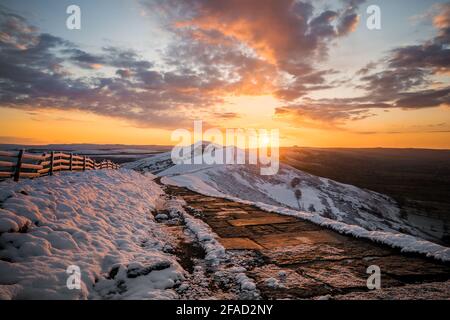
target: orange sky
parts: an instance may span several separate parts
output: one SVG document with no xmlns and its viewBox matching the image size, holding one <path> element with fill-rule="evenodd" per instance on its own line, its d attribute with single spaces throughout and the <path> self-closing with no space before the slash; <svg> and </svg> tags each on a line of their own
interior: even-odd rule
<svg viewBox="0 0 450 320">
<path fill-rule="evenodd" d="M 222 128 L 249 128 L 280 129 L 280 144 L 284 146 L 337 147 L 382 147 L 405 148 L 411 147 L 420 148 L 450 149 L 450 132 L 443 132 L 434 123 L 450 123 L 448 107 L 442 107 L 409 111 L 403 111 L 398 109 L 387 112 L 375 110 L 376 116 L 361 120 L 336 128 L 327 127 L 322 129 L 313 126 L 301 128 L 294 127 L 288 122 L 274 119 L 274 108 L 280 104 L 276 99 L 270 96 L 250 97 L 231 97 L 221 107 L 231 112 L 240 111 L 240 118 L 222 121 L 216 124 Z M 152 144 L 165 145 L 171 145 L 175 143 L 170 138 L 172 130 L 162 129 L 140 128 L 126 120 L 74 111 L 48 110 L 28 112 L 21 110 L 5 108 L 0 108 L 1 115 L 0 126 L 0 143 L 9 143 L 38 144 L 57 143 L 107 143 L 148 145 Z M 193 130 L 193 125 L 184 129 Z"/>
<path fill-rule="evenodd" d="M 170 139 L 173 129 L 192 129 L 194 119 L 203 120 L 207 127 L 230 128 L 279 129 L 281 146 L 340 147 L 406 147 L 450 149 L 450 68 L 448 61 L 450 42 L 450 4 L 432 0 L 377 1 L 383 16 L 382 30 L 370 30 L 366 25 L 368 3 L 364 1 L 317 1 L 276 0 L 156 1 L 146 5 L 140 2 L 125 3 L 121 1 L 98 2 L 79 0 L 85 13 L 101 12 L 101 18 L 84 15 L 84 28 L 69 32 L 57 12 L 64 12 L 63 3 L 56 7 L 44 0 L 39 2 L 6 0 L 0 16 L 0 85 L 0 143 L 33 144 L 62 143 L 95 143 L 147 145 L 153 144 L 166 145 L 175 144 Z"/>
</svg>

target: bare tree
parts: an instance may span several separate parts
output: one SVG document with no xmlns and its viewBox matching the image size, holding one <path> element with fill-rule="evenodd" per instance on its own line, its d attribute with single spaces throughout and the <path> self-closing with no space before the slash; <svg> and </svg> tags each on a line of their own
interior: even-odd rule
<svg viewBox="0 0 450 320">
<path fill-rule="evenodd" d="M 295 196 L 297 200 L 299 209 L 302 210 L 303 210 L 303 207 L 301 203 L 302 193 L 300 189 L 297 189 L 295 192 Z"/>
</svg>

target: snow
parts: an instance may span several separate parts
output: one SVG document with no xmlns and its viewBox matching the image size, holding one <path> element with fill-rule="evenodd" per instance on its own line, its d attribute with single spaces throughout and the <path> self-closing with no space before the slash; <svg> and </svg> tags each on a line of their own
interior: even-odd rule
<svg viewBox="0 0 450 320">
<path fill-rule="evenodd" d="M 436 236 L 426 233 L 400 214 L 400 208 L 393 199 L 385 195 L 309 174 L 281 163 L 278 174 L 271 176 L 262 176 L 257 165 L 237 165 L 173 164 L 170 159 L 170 152 L 127 164 L 127 167 L 145 172 L 149 171 L 160 175 L 162 183 L 183 187 L 208 196 L 226 198 L 234 201 L 256 205 L 262 209 L 296 217 L 307 220 L 342 233 L 375 241 L 409 252 L 417 252 L 444 261 L 450 261 L 450 248 L 435 244 Z M 194 155 L 198 150 L 199 146 L 194 144 Z"/>
<path fill-rule="evenodd" d="M 259 299 L 259 292 L 253 279 L 250 278 L 244 273 L 248 270 L 237 263 L 232 262 L 224 247 L 220 243 L 217 236 L 206 223 L 199 219 L 193 217 L 182 207 L 186 204 L 184 200 L 178 199 L 171 199 L 166 202 L 166 207 L 172 213 L 169 215 L 178 215 L 182 217 L 186 228 L 194 234 L 206 254 L 204 259 L 209 269 L 215 271 L 215 274 L 220 281 L 228 282 L 227 279 L 235 283 L 239 286 L 238 292 L 238 296 L 244 299 Z M 185 285 L 181 291 L 187 290 Z M 198 272 L 200 267 L 196 266 Z"/>
<path fill-rule="evenodd" d="M 204 258 L 205 267 L 214 274 L 215 281 L 221 283 L 226 287 L 230 287 L 230 291 L 237 293 L 233 298 L 250 299 L 258 299 L 260 294 L 253 279 L 250 278 L 246 275 L 247 269 L 240 265 L 241 259 L 233 259 L 230 255 L 220 243 L 219 238 L 205 222 L 190 215 L 183 207 L 187 204 L 181 199 L 176 198 L 167 200 L 165 206 L 172 216 L 180 216 L 183 220 L 185 226 L 195 237 L 207 255 Z M 199 286 L 207 286 L 202 266 L 196 265 L 194 273 L 197 281 L 202 281 Z M 189 289 L 184 282 L 176 291 L 183 292 Z M 214 298 L 211 294 L 208 298 Z"/>
<path fill-rule="evenodd" d="M 173 199 L 166 202 L 166 205 L 169 211 L 174 212 L 180 215 L 183 219 L 186 226 L 196 237 L 203 249 L 205 250 L 206 254 L 205 260 L 212 266 L 217 266 L 226 257 L 224 248 L 217 239 L 216 235 L 206 223 L 200 220 L 193 217 L 184 210 L 183 205 L 186 203 L 182 200 L 177 199 Z"/>
<path fill-rule="evenodd" d="M 133 171 L 123 169 L 118 171 L 106 170 L 64 174 L 32 180 L 23 180 L 18 183 L 7 181 L 0 183 L 0 299 L 172 299 L 177 297 L 174 287 L 183 280 L 185 272 L 174 257 L 162 250 L 170 245 L 173 239 L 153 218 L 152 212 L 161 206 L 162 189 L 153 181 L 153 175 L 143 175 Z M 67 289 L 66 282 L 69 275 L 65 270 L 71 265 L 79 266 L 81 273 L 81 289 Z"/>
<path fill-rule="evenodd" d="M 324 178 L 318 178 L 287 166 L 281 166 L 279 175 L 271 177 L 264 177 L 257 174 L 257 168 L 253 169 L 248 166 L 226 165 L 197 168 L 194 164 L 188 168 L 176 165 L 159 173 L 162 183 L 187 188 L 193 191 L 209 196 L 224 198 L 238 202 L 254 205 L 266 211 L 297 217 L 351 236 L 367 239 L 401 249 L 404 252 L 411 252 L 420 253 L 442 261 L 450 261 L 450 248 L 445 247 L 421 238 L 421 232 L 408 225 L 406 221 L 401 219 L 398 208 L 393 200 L 384 195 L 343 184 Z M 301 208 L 292 204 L 291 190 L 287 186 L 294 177 L 300 177 L 300 184 L 295 188 L 300 188 L 302 193 Z M 397 230 L 406 230 L 415 236 L 403 233 Z M 304 211 L 311 206 L 315 206 L 313 211 Z M 241 179 L 246 180 L 246 184 L 239 183 Z M 248 188 L 248 182 L 252 187 Z M 236 179 L 237 174 L 240 178 Z"/>
<path fill-rule="evenodd" d="M 245 200 L 279 206 L 301 211 L 313 212 L 321 216 L 353 225 L 358 225 L 368 230 L 394 232 L 400 230 L 407 233 L 426 238 L 425 234 L 401 217 L 399 207 L 393 199 L 381 194 L 336 182 L 325 178 L 320 178 L 285 165 L 281 165 L 278 174 L 273 176 L 260 176 L 258 167 L 250 165 L 175 165 L 158 173 L 159 176 L 169 178 L 179 185 L 187 187 L 195 191 L 213 196 L 230 196 Z"/>
<path fill-rule="evenodd" d="M 273 289 L 279 288 L 284 286 L 276 279 L 272 277 L 265 279 L 265 285 L 271 288 L 275 288 Z"/>
<path fill-rule="evenodd" d="M 242 257 L 252 253 L 226 251 L 211 228 L 186 207 L 184 201 L 165 194 L 162 188 L 153 181 L 157 177 L 147 172 L 143 174 L 124 168 L 120 170 L 110 170 L 64 173 L 34 180 L 4 181 L 0 183 L 0 299 L 171 299 L 202 296 L 213 298 L 208 281 L 213 277 L 221 286 L 233 289 L 227 294 L 246 299 L 259 299 L 260 294 L 253 279 L 246 275 L 248 266 Z M 169 152 L 126 165 L 137 170 L 158 172 L 164 183 L 188 188 L 199 193 L 254 205 L 264 210 L 304 219 L 342 233 L 386 244 L 406 252 L 417 252 L 444 261 L 450 261 L 450 249 L 420 238 L 421 234 L 400 217 L 397 204 L 387 196 L 311 175 L 282 164 L 279 174 L 272 176 L 260 176 L 258 167 L 246 165 L 172 165 Z M 186 272 L 178 262 L 173 249 L 180 240 L 175 232 L 165 225 L 179 227 L 203 249 L 205 257 L 197 260 L 191 273 Z M 79 266 L 81 273 L 81 289 L 71 289 L 66 286 L 69 275 L 66 270 L 71 265 Z M 287 274 L 282 270 L 263 281 L 268 287 L 279 288 L 285 286 Z M 400 228 L 416 236 L 400 233 Z"/>
<path fill-rule="evenodd" d="M 151 172 L 155 173 L 161 171 L 165 169 L 172 164 L 170 152 L 167 152 L 159 154 L 146 158 L 142 159 L 132 162 L 123 164 L 122 167 L 124 168 L 147 172 Z"/>
<path fill-rule="evenodd" d="M 236 276 L 236 278 L 241 287 L 242 290 L 252 291 L 256 289 L 256 285 L 255 285 L 254 281 L 247 277 L 245 273 L 238 273 Z"/>
</svg>

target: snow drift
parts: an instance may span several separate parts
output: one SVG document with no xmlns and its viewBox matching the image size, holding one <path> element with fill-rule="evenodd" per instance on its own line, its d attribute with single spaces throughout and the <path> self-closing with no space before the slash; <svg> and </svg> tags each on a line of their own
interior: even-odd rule
<svg viewBox="0 0 450 320">
<path fill-rule="evenodd" d="M 112 299 L 117 298 L 142 299 L 154 299 L 173 298 L 177 295 L 172 288 L 183 279 L 184 271 L 173 256 L 166 254 L 164 249 L 171 246 L 172 238 L 154 220 L 152 213 L 159 205 L 162 191 L 150 175 L 145 176 L 130 170 L 104 170 L 64 174 L 32 180 L 24 180 L 18 183 L 7 181 L 0 183 L 0 299 L 81 299 L 92 298 Z M 66 270 L 69 265 L 78 265 L 83 279 L 81 290 L 69 290 L 66 285 L 68 277 Z"/>
</svg>

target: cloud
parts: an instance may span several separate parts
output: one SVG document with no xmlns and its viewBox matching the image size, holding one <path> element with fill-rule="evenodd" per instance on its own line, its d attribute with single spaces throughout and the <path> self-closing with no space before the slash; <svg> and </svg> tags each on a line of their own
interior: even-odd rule
<svg viewBox="0 0 450 320">
<path fill-rule="evenodd" d="M 433 23 L 436 28 L 443 30 L 450 28 L 450 3 L 445 3 L 447 4 L 440 4 L 439 7 L 439 11 L 440 11 L 433 19 Z"/>
<path fill-rule="evenodd" d="M 213 115 L 215 119 L 220 120 L 224 120 L 235 119 L 240 118 L 239 114 L 238 114 L 234 112 L 217 112 Z"/>
<path fill-rule="evenodd" d="M 390 106 L 382 103 L 378 104 L 362 103 L 355 102 L 350 99 L 332 99 L 334 100 L 320 101 L 309 101 L 304 104 L 297 104 L 276 108 L 275 115 L 275 119 L 288 122 L 297 127 L 310 127 L 326 129 L 339 129 L 348 121 L 352 121 L 361 120 L 374 115 L 371 109 L 378 108 L 385 108 Z"/>
<path fill-rule="evenodd" d="M 265 60 L 282 68 L 326 52 L 328 42 L 337 36 L 349 33 L 357 25 L 358 16 L 356 12 L 357 8 L 363 1 L 345 1 L 345 9 L 338 12 L 327 10 L 317 15 L 313 15 L 314 9 L 311 3 L 291 0 L 213 0 L 209 1 L 197 0 L 189 0 L 185 1 L 170 1 L 169 5 L 175 7 L 190 8 L 189 13 L 185 19 L 176 21 L 175 26 L 179 28 L 192 28 L 200 30 L 218 32 L 224 36 L 233 38 L 249 47 Z M 337 25 L 333 24 L 336 19 L 340 20 Z"/>
<path fill-rule="evenodd" d="M 294 100 L 311 91 L 326 88 L 325 78 L 320 75 L 327 71 L 317 70 L 315 64 L 327 55 L 329 46 L 336 40 L 354 30 L 359 21 L 357 9 L 364 1 L 343 1 L 343 6 L 338 10 L 325 10 L 317 13 L 311 2 L 288 0 L 213 0 L 209 1 L 199 0 L 188 0 L 182 1 L 171 0 L 167 1 L 142 1 L 150 12 L 162 12 L 173 32 L 178 35 L 176 51 L 186 51 L 190 58 L 180 60 L 179 54 L 170 56 L 176 56 L 176 60 L 185 63 L 188 59 L 190 66 L 203 66 L 207 60 L 211 69 L 208 74 L 217 73 L 222 79 L 225 72 L 233 75 L 226 78 L 227 82 L 237 78 L 241 80 L 228 87 L 232 91 L 242 88 L 241 93 L 250 94 L 264 94 L 271 90 L 281 99 Z M 213 65 L 221 65 L 222 68 L 213 69 Z"/>
<path fill-rule="evenodd" d="M 21 16 L 11 12 L 8 12 L 6 8 L 0 5 L 0 41 L 1 41 L 21 50 L 25 49 L 29 46 L 36 44 L 37 39 L 35 36 L 36 28 L 27 24 L 26 20 Z"/>
<path fill-rule="evenodd" d="M 318 9 L 313 2 L 289 0 L 165 0 L 141 1 L 148 13 L 156 12 L 171 35 L 172 42 L 163 50 L 158 64 L 142 57 L 137 51 L 115 46 L 109 46 L 94 54 L 67 40 L 45 33 L 28 24 L 26 19 L 0 6 L 0 104 L 4 106 L 31 110 L 48 108 L 73 109 L 126 119 L 139 126 L 172 128 L 187 124 L 196 117 L 210 118 L 214 121 L 237 118 L 239 114 L 223 113 L 215 106 L 231 95 L 272 95 L 284 102 L 285 106 L 276 109 L 275 118 L 301 125 L 338 128 L 348 122 L 373 116 L 372 108 L 395 108 L 412 109 L 449 105 L 449 88 L 437 83 L 433 77 L 448 73 L 450 64 L 449 39 L 450 5 L 443 5 L 433 20 L 437 36 L 425 42 L 393 49 L 381 60 L 370 63 L 358 72 L 348 84 L 366 92 L 361 97 L 341 99 L 310 99 L 315 91 L 334 88 L 340 82 L 331 80 L 339 71 L 320 67 L 320 62 L 327 57 L 330 46 L 355 30 L 359 22 L 358 11 L 364 0 L 341 0 L 334 9 Z"/>
<path fill-rule="evenodd" d="M 325 56 L 331 41 L 349 32 L 356 18 L 356 7 L 362 2 L 344 1 L 342 9 L 336 11 L 328 10 L 316 13 L 311 3 L 291 0 L 250 0 L 245 2 L 236 0 L 194 0 L 178 1 L 145 1 L 146 6 L 156 10 L 168 21 L 174 40 L 165 50 L 163 56 L 164 68 L 157 68 L 154 62 L 144 59 L 136 51 L 112 46 L 103 48 L 100 52 L 93 54 L 62 38 L 44 33 L 29 24 L 25 18 L 0 6 L 0 24 L 2 28 L 0 35 L 0 102 L 2 106 L 32 110 L 50 108 L 82 110 L 98 114 L 127 119 L 139 126 L 169 127 L 189 122 L 198 115 L 227 119 L 235 118 L 240 115 L 228 113 L 220 115 L 214 107 L 227 95 L 250 95 L 273 94 L 282 99 L 291 100 L 301 97 L 312 91 L 327 88 L 326 77 L 333 70 L 317 70 L 313 63 L 317 57 Z M 105 68 L 113 69 L 113 76 L 105 76 L 97 71 Z"/>
<path fill-rule="evenodd" d="M 430 69 L 431 72 L 436 73 L 448 72 L 450 67 L 450 49 L 445 44 L 437 43 L 429 43 L 421 45 L 409 46 L 393 50 L 389 63 L 389 67 L 394 69 L 405 68 L 425 68 Z"/>
<path fill-rule="evenodd" d="M 395 48 L 385 57 L 376 62 L 370 62 L 363 68 L 356 72 L 356 76 L 352 81 L 357 79 L 359 83 L 354 87 L 365 90 L 366 94 L 356 98 L 336 99 L 323 99 L 315 100 L 307 97 L 308 90 L 300 85 L 293 92 L 287 91 L 281 94 L 291 94 L 290 99 L 305 96 L 304 99 L 277 109 L 275 116 L 278 120 L 288 121 L 294 125 L 323 127 L 327 126 L 342 128 L 347 122 L 364 119 L 375 114 L 370 110 L 382 108 L 388 110 L 394 108 L 400 108 L 407 110 L 445 106 L 450 106 L 450 86 L 446 83 L 437 82 L 434 77 L 450 74 L 450 37 L 447 37 L 450 33 L 450 4 L 440 5 L 440 10 L 433 19 L 434 26 L 438 29 L 435 37 L 422 43 Z M 303 92 L 297 97 L 294 92 Z M 328 75 L 324 73 L 319 76 Z"/>
<path fill-rule="evenodd" d="M 400 98 L 395 102 L 395 106 L 407 109 L 425 108 L 434 107 L 445 105 L 450 106 L 450 87 L 442 89 L 438 90 L 426 90 L 415 92 L 402 94 Z"/>
<path fill-rule="evenodd" d="M 343 2 L 345 2 L 347 6 L 344 11 L 341 15 L 337 29 L 337 35 L 341 36 L 346 35 L 356 30 L 356 28 L 359 23 L 360 18 L 357 13 L 357 9 L 366 1 L 364 0 L 348 0 Z"/>
<path fill-rule="evenodd" d="M 189 122 L 199 113 L 210 109 L 219 99 L 209 94 L 202 88 L 214 87 L 213 79 L 203 79 L 195 71 L 178 69 L 168 72 L 154 69 L 154 63 L 141 58 L 138 53 L 131 50 L 114 47 L 104 47 L 101 53 L 94 55 L 63 39 L 44 33 L 40 33 L 38 29 L 27 25 L 26 20 L 18 15 L 0 9 L 0 25 L 14 27 L 2 29 L 4 34 L 0 39 L 0 104 L 4 107 L 19 108 L 29 110 L 51 108 L 80 110 L 97 114 L 127 119 L 139 126 L 146 126 L 172 128 Z M 103 65 L 115 69 L 116 77 L 104 77 L 95 71 Z M 90 72 L 86 75 L 77 75 L 76 67 Z"/>
<path fill-rule="evenodd" d="M 446 22 L 450 21 L 450 4 L 441 5 L 441 11 L 433 20 L 435 25 L 438 29 L 435 37 L 420 44 L 405 46 L 393 49 L 384 60 L 385 64 L 379 66 L 385 68 L 380 72 L 370 73 L 368 69 L 358 71 L 359 78 L 364 83 L 361 87 L 370 93 L 364 99 L 379 102 L 391 102 L 392 107 L 412 108 L 420 108 L 433 107 L 449 103 L 448 91 L 450 87 L 444 88 L 431 88 L 436 82 L 432 77 L 450 73 L 450 37 L 444 36 L 450 33 L 450 25 Z"/>
</svg>

